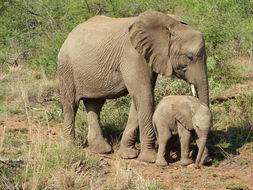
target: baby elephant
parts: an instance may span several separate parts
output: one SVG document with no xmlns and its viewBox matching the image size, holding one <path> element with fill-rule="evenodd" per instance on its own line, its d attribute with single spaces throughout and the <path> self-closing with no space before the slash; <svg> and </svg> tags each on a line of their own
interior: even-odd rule
<svg viewBox="0 0 253 190">
<path fill-rule="evenodd" d="M 173 135 L 179 134 L 179 136 L 181 147 L 181 165 L 188 165 L 192 163 L 192 159 L 189 156 L 189 145 L 190 141 L 191 131 L 194 130 L 198 136 L 197 143 L 199 149 L 195 163 L 198 167 L 204 151 L 207 152 L 206 145 L 207 136 L 210 128 L 212 124 L 212 116 L 211 112 L 207 106 L 198 99 L 194 97 L 190 96 L 167 96 L 162 99 L 158 105 L 153 116 L 153 123 L 156 134 L 158 141 L 159 146 L 158 151 L 156 162 L 157 165 L 163 166 L 168 164 L 165 158 L 166 148 L 168 142 Z"/>
</svg>

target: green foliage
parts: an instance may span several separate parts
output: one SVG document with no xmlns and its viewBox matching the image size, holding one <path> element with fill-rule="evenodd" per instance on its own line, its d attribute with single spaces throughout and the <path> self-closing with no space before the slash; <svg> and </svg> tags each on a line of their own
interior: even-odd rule
<svg viewBox="0 0 253 190">
<path fill-rule="evenodd" d="M 220 164 L 220 162 L 216 159 L 215 158 L 212 162 L 212 165 L 216 167 L 218 167 Z M 215 176 L 214 175 L 214 177 L 215 177 Z"/>
<path fill-rule="evenodd" d="M 222 105 L 212 106 L 213 113 L 213 117 L 214 121 L 213 122 L 214 126 L 209 136 L 208 143 L 210 146 L 211 154 L 213 154 L 215 158 L 213 162 L 214 166 L 219 165 L 219 161 L 230 156 L 231 154 L 238 155 L 241 147 L 252 147 L 253 137 L 253 121 L 252 117 L 253 113 L 253 108 L 249 105 L 253 105 L 253 92 L 246 94 L 241 96 L 234 100 L 232 100 L 222 103 Z"/>
<path fill-rule="evenodd" d="M 253 29 L 253 19 L 252 15 L 253 9 L 253 2 L 249 0 L 243 1 L 238 1 L 232 0 L 228 1 L 210 0 L 205 1 L 197 0 L 192 1 L 182 0 L 183 6 L 184 7 L 174 12 L 182 15 L 185 20 L 203 33 L 206 41 L 207 51 L 209 57 L 208 60 L 208 69 L 209 73 L 210 89 L 216 91 L 221 91 L 240 80 L 238 73 L 234 67 L 230 62 L 235 56 L 248 55 L 252 55 L 252 48 L 253 36 L 251 32 Z"/>
<path fill-rule="evenodd" d="M 163 188 L 159 186 L 161 185 L 155 184 L 154 184 L 152 185 L 149 187 L 148 186 L 148 190 L 161 190 Z"/>
<path fill-rule="evenodd" d="M 181 94 L 187 95 L 191 95 L 190 89 L 190 85 L 186 82 L 180 79 L 178 79 L 174 77 L 170 78 L 161 76 L 159 76 L 156 84 L 155 91 L 155 103 L 158 104 L 161 98 L 167 95 L 183 95 Z"/>
<path fill-rule="evenodd" d="M 5 105 L 0 105 L 0 114 L 2 112 L 3 113 L 18 114 L 22 112 L 22 111 L 18 105 L 7 105 L 9 106 Z"/>
<path fill-rule="evenodd" d="M 235 54 L 239 54 L 248 55 L 252 54 L 252 44 L 253 38 L 252 34 L 253 26 L 253 17 L 251 16 L 253 11 L 253 2 L 250 0 L 239 1 L 233 0 L 228 1 L 210 0 L 205 1 L 197 0 L 177 0 L 173 1 L 161 0 L 157 1 L 153 0 L 132 0 L 128 1 L 124 0 L 117 1 L 113 0 L 88 0 L 84 1 L 80 0 L 47 1 L 43 0 L 36 1 L 26 0 L 11 0 L 7 1 L 1 1 L 0 6 L 0 58 L 1 68 L 6 71 L 6 63 L 11 64 L 18 64 L 18 57 L 26 52 L 26 62 L 33 68 L 44 67 L 47 73 L 54 74 L 56 67 L 56 55 L 61 45 L 69 32 L 80 23 L 93 16 L 99 14 L 103 14 L 114 17 L 124 17 L 135 16 L 148 9 L 154 9 L 163 12 L 177 14 L 181 16 L 188 23 L 193 26 L 204 34 L 207 44 L 208 54 L 217 62 L 210 76 L 218 75 L 212 79 L 218 81 L 220 76 L 224 77 L 224 73 L 216 73 L 215 71 L 221 70 L 230 57 Z M 226 68 L 231 67 L 227 63 Z M 217 67 L 219 65 L 223 66 Z"/>
<path fill-rule="evenodd" d="M 227 189 L 234 190 L 248 190 L 249 189 L 247 185 L 243 184 L 229 184 L 225 185 L 226 190 Z"/>
<path fill-rule="evenodd" d="M 83 1 L 70 0 L 60 1 L 47 1 L 39 0 L 41 1 L 19 0 L 10 0 L 12 1 L 1 2 L 0 25 L 0 45 L 1 53 L 0 62 L 11 63 L 15 62 L 18 55 L 22 54 L 25 51 L 31 52 L 27 59 L 28 63 L 34 68 L 41 67 L 45 67 L 47 72 L 54 72 L 56 68 L 56 56 L 59 48 L 67 34 L 72 28 L 87 18 L 85 15 L 87 13 L 84 6 Z"/>
<path fill-rule="evenodd" d="M 206 40 L 208 57 L 208 70 L 210 90 L 216 93 L 223 91 L 233 84 L 244 80 L 239 75 L 237 69 L 229 61 L 236 55 L 245 56 L 252 55 L 253 29 L 253 17 L 251 16 L 253 11 L 253 2 L 249 0 L 240 1 L 232 0 L 228 1 L 210 0 L 205 1 L 197 0 L 192 1 L 188 0 L 177 0 L 173 1 L 161 0 L 157 1 L 153 0 L 121 0 L 117 1 L 113 0 L 88 0 L 84 1 L 80 0 L 47 1 L 43 0 L 36 1 L 26 0 L 9 0 L 0 3 L 0 67 L 3 72 L 8 72 L 8 65 L 25 64 L 34 69 L 44 70 L 47 75 L 54 77 L 57 65 L 57 54 L 68 33 L 76 26 L 94 15 L 103 14 L 113 17 L 124 17 L 135 16 L 148 9 L 154 9 L 166 13 L 170 13 L 180 15 L 186 22 L 202 32 Z M 187 86 L 183 81 L 162 79 L 162 88 L 157 90 L 156 103 L 164 94 L 186 94 L 190 92 L 185 90 Z M 0 90 L 0 101 L 3 101 L 3 96 L 8 97 L 5 92 Z M 167 87 L 166 84 L 171 84 L 175 87 Z"/>
</svg>

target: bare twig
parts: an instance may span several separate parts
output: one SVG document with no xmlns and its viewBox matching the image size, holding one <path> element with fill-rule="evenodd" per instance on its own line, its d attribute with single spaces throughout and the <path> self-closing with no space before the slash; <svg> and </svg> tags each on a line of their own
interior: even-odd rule
<svg viewBox="0 0 253 190">
<path fill-rule="evenodd" d="M 20 159 L 14 159 L 4 158 L 0 158 L 0 169 L 7 168 L 15 168 L 19 167 L 26 162 L 24 161 L 26 160 Z"/>
<path fill-rule="evenodd" d="M 235 99 L 239 97 L 241 95 L 239 94 L 233 94 L 235 95 L 231 95 L 224 97 L 217 97 L 211 100 L 211 104 L 217 104 L 227 101 L 231 99 Z"/>
<path fill-rule="evenodd" d="M 34 52 L 35 52 L 35 50 L 29 49 L 24 51 L 23 51 L 17 55 L 17 56 L 14 61 L 10 62 L 6 62 L 7 65 L 15 67 L 19 66 L 19 62 L 22 60 L 27 61 L 28 57 Z"/>
<path fill-rule="evenodd" d="M 30 14 L 36 16 L 38 16 L 43 18 L 43 16 L 39 14 L 32 11 L 33 10 L 28 9 L 28 7 L 23 6 L 20 4 L 16 2 L 12 2 L 14 1 L 10 2 L 16 7 L 23 10 L 24 11 L 25 11 Z"/>
<path fill-rule="evenodd" d="M 14 159 L 4 158 L 0 158 L 0 162 L 3 163 L 23 163 L 26 161 L 23 159 Z"/>
<path fill-rule="evenodd" d="M 85 1 L 89 14 L 91 11 L 89 4 L 87 0 L 85 0 Z"/>
</svg>

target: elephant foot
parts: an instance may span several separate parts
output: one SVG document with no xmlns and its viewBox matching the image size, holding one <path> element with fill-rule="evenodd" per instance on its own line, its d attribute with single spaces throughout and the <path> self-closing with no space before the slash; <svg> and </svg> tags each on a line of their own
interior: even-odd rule
<svg viewBox="0 0 253 190">
<path fill-rule="evenodd" d="M 97 153 L 103 154 L 110 153 L 112 152 L 112 148 L 111 145 L 108 144 L 105 139 L 95 139 L 91 140 L 88 140 L 88 147 L 93 151 Z"/>
<path fill-rule="evenodd" d="M 74 145 L 76 142 L 75 135 L 67 133 L 68 132 L 64 132 L 63 134 L 63 138 L 62 139 L 63 143 L 67 145 L 72 145 L 70 144 Z"/>
<path fill-rule="evenodd" d="M 121 146 L 119 150 L 119 156 L 124 159 L 132 159 L 137 157 L 139 153 L 139 150 L 135 148 L 127 147 L 123 147 Z"/>
<path fill-rule="evenodd" d="M 212 158 L 207 155 L 208 156 L 202 156 L 202 158 L 200 162 L 201 165 L 211 165 L 213 160 L 212 159 Z"/>
<path fill-rule="evenodd" d="M 168 165 L 167 161 L 163 158 L 156 159 L 156 162 L 155 162 L 157 166 L 167 166 Z"/>
<path fill-rule="evenodd" d="M 180 163 L 180 165 L 185 166 L 189 165 L 193 163 L 193 160 L 190 158 L 181 158 Z"/>
<path fill-rule="evenodd" d="M 154 163 L 156 159 L 156 153 L 155 149 L 141 149 L 141 151 L 138 157 L 139 160 L 142 161 L 152 163 Z"/>
</svg>

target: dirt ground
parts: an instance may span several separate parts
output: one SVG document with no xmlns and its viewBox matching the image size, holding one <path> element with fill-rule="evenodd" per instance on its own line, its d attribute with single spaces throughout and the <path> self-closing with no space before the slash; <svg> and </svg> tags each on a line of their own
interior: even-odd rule
<svg viewBox="0 0 253 190">
<path fill-rule="evenodd" d="M 145 178 L 160 184 L 167 189 L 182 190 L 187 189 L 200 190 L 204 189 L 209 190 L 218 190 L 232 189 L 236 190 L 245 189 L 242 185 L 246 185 L 248 189 L 253 190 L 253 166 L 252 147 L 243 147 L 239 155 L 233 156 L 229 156 L 223 161 L 221 161 L 217 167 L 213 166 L 203 167 L 196 169 L 193 167 L 181 167 L 178 162 L 171 163 L 169 166 L 161 168 L 156 166 L 155 164 L 149 164 L 141 162 L 136 159 L 130 160 L 124 160 L 119 158 L 116 150 L 114 154 L 100 155 L 87 151 L 91 156 L 105 161 L 107 169 L 111 174 L 104 176 L 110 180 L 110 175 L 113 175 L 113 171 L 120 167 L 127 170 L 131 170 L 137 173 L 141 176 Z M 56 142 L 57 136 L 61 135 L 61 130 L 60 126 L 49 127 L 36 125 L 33 124 L 33 128 L 27 127 L 27 118 L 23 115 L 13 116 L 1 116 L 0 120 L 3 121 L 0 127 L 0 135 L 9 130 L 22 132 L 28 135 L 31 134 L 36 137 L 36 135 L 50 143 Z M 4 150 L 7 151 L 16 151 L 14 150 Z M 99 188 L 103 189 L 103 185 Z M 106 184 L 106 178 L 104 183 Z"/>
<path fill-rule="evenodd" d="M 191 190 L 223 190 L 230 189 L 237 190 L 244 189 L 253 190 L 253 162 L 251 158 L 243 156 L 236 156 L 222 162 L 219 167 L 209 166 L 203 167 L 199 169 L 195 169 L 193 165 L 186 167 L 180 166 L 178 162 L 172 163 L 166 167 L 158 167 L 154 164 L 150 164 L 138 161 L 138 159 L 128 160 L 123 160 L 118 157 L 117 152 L 113 155 L 98 155 L 91 153 L 94 157 L 98 157 L 102 158 L 108 162 L 111 170 L 113 171 L 116 167 L 120 167 L 137 172 L 137 173 L 145 178 L 158 183 L 167 189 L 180 190 L 188 189 Z M 243 185 L 245 185 L 249 188 L 244 188 Z M 242 160 L 247 160 L 247 162 L 242 162 Z"/>
</svg>

